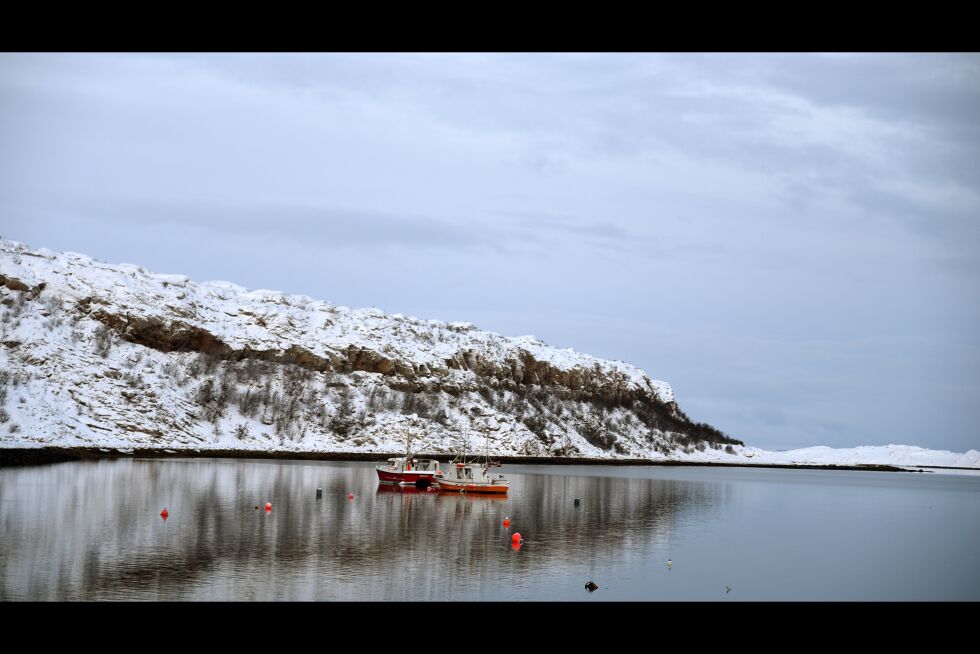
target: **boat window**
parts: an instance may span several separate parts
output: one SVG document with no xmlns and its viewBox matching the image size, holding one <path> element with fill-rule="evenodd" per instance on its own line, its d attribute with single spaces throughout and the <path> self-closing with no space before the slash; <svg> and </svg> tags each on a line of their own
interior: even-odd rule
<svg viewBox="0 0 980 654">
<path fill-rule="evenodd" d="M 465 476 L 468 478 L 472 478 L 472 470 L 469 468 L 465 468 Z"/>
</svg>

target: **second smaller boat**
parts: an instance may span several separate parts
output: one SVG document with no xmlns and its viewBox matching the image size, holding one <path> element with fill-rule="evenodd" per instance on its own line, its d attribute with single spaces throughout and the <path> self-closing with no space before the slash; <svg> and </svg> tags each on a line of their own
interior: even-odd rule
<svg viewBox="0 0 980 654">
<path fill-rule="evenodd" d="M 509 482 L 504 476 L 499 474 L 495 477 L 489 470 L 501 464 L 487 460 L 482 463 L 474 463 L 455 462 L 448 464 L 444 476 L 434 479 L 442 491 L 472 493 L 504 494 L 508 492 Z"/>
</svg>

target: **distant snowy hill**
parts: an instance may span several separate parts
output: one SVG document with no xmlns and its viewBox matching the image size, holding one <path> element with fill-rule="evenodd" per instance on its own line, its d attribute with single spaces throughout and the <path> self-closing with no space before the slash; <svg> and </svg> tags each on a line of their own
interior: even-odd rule
<svg viewBox="0 0 980 654">
<path fill-rule="evenodd" d="M 776 453 L 750 448 L 707 425 L 690 420 L 679 408 L 669 383 L 652 379 L 635 366 L 548 346 L 532 336 L 509 338 L 469 325 L 385 314 L 377 309 L 351 309 L 300 296 L 244 288 L 225 282 L 194 283 L 185 276 L 155 274 L 131 264 L 109 265 L 76 253 L 57 253 L 0 239 L 0 447 L 75 447 L 261 450 L 339 452 L 397 452 L 411 435 L 415 451 L 450 453 L 462 447 L 507 456 L 568 456 L 774 463 L 883 463 L 917 465 L 979 466 L 980 452 L 957 455 L 904 446 L 834 450 L 825 447 Z"/>
<path fill-rule="evenodd" d="M 964 454 L 941 450 L 931 450 L 915 446 L 890 444 L 883 446 L 863 446 L 851 448 L 833 448 L 820 446 L 784 451 L 768 451 L 752 447 L 735 447 L 738 457 L 724 456 L 719 451 L 709 450 L 667 457 L 673 459 L 710 462 L 793 465 L 889 465 L 899 467 L 933 467 L 974 468 L 980 470 L 980 451 L 970 450 Z"/>
</svg>

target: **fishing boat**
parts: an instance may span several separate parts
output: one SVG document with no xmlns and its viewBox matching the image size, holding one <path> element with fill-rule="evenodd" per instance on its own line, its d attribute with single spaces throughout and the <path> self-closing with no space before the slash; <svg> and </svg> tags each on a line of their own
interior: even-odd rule
<svg viewBox="0 0 980 654">
<path fill-rule="evenodd" d="M 421 488 L 431 485 L 435 479 L 441 478 L 442 473 L 439 462 L 433 459 L 415 459 L 411 450 L 411 439 L 409 439 L 405 457 L 395 457 L 387 459 L 386 463 L 376 466 L 379 482 L 388 484 L 411 485 Z"/>
<path fill-rule="evenodd" d="M 502 464 L 490 460 L 489 453 L 489 441 L 487 438 L 487 453 L 481 462 L 465 462 L 465 453 L 451 462 L 444 474 L 435 480 L 442 492 L 481 493 L 498 495 L 507 493 L 509 489 L 509 481 L 501 474 L 493 475 L 491 471 L 493 467 L 498 467 Z"/>
<path fill-rule="evenodd" d="M 494 476 L 490 471 L 493 467 L 501 465 L 495 462 L 467 463 L 461 461 L 451 463 L 443 476 L 436 478 L 440 491 L 449 492 L 500 494 L 506 494 L 509 489 L 509 481 L 500 474 Z"/>
</svg>

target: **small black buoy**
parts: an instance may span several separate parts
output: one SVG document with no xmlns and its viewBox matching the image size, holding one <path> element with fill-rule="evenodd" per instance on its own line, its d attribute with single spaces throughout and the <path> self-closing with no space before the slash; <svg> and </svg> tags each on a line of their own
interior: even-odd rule
<svg viewBox="0 0 980 654">
<path fill-rule="evenodd" d="M 580 504 L 580 499 L 576 498 L 574 500 L 574 506 L 579 506 Z"/>
<path fill-rule="evenodd" d="M 590 593 L 595 591 L 595 590 L 599 588 L 600 587 L 593 582 L 591 580 L 585 584 L 585 588 Z"/>
<path fill-rule="evenodd" d="M 316 498 L 319 499 L 322 497 L 322 490 L 321 488 L 317 488 L 316 491 Z"/>
</svg>

